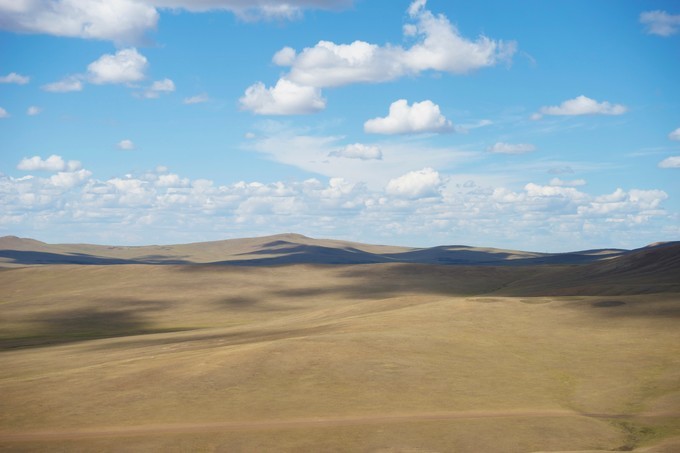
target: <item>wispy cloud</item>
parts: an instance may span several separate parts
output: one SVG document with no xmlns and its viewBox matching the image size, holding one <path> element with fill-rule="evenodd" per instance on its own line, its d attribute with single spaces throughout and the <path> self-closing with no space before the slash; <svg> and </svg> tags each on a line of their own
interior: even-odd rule
<svg viewBox="0 0 680 453">
<path fill-rule="evenodd" d="M 674 15 L 661 10 L 655 10 L 653 11 L 647 11 L 640 14 L 639 20 L 645 27 L 645 31 L 649 34 L 666 37 L 676 34 L 680 28 L 680 14 Z"/>
<path fill-rule="evenodd" d="M 0 83 L 9 84 L 15 84 L 24 85 L 29 83 L 30 77 L 18 74 L 19 73 L 12 72 L 5 76 L 0 76 Z"/>
<path fill-rule="evenodd" d="M 189 97 L 188 97 L 183 100 L 183 103 L 188 105 L 208 102 L 210 100 L 209 96 L 205 93 L 204 93 L 193 96 Z"/>
<path fill-rule="evenodd" d="M 541 119 L 543 115 L 569 116 L 592 115 L 621 115 L 627 112 L 627 107 L 621 104 L 612 104 L 607 101 L 600 102 L 582 95 L 572 99 L 566 100 L 558 106 L 551 106 L 541 107 L 538 113 L 532 114 L 532 119 L 536 120 Z"/>
<path fill-rule="evenodd" d="M 518 143 L 514 144 L 502 142 L 498 142 L 488 148 L 488 151 L 493 153 L 510 154 L 523 154 L 535 151 L 536 149 L 535 145 L 527 143 Z"/>
<path fill-rule="evenodd" d="M 118 149 L 128 151 L 133 150 L 135 149 L 135 145 L 132 141 L 128 139 L 125 139 L 118 142 L 117 147 Z"/>
<path fill-rule="evenodd" d="M 660 162 L 659 162 L 658 166 L 661 168 L 680 168 L 680 156 L 670 156 Z"/>
</svg>

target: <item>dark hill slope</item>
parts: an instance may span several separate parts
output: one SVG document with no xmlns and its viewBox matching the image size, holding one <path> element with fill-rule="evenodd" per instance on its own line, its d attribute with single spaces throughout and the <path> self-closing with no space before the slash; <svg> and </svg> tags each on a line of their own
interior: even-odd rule
<svg viewBox="0 0 680 453">
<path fill-rule="evenodd" d="M 640 294 L 667 292 L 680 292 L 680 242 L 669 242 L 637 249 L 618 257 L 581 266 L 560 266 L 548 268 L 529 278 L 513 282 L 497 292 L 507 295 L 607 295 Z"/>
</svg>

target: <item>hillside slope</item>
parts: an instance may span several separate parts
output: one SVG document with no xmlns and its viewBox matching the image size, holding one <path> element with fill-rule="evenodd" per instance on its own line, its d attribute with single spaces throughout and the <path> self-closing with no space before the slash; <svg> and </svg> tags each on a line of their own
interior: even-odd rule
<svg viewBox="0 0 680 453">
<path fill-rule="evenodd" d="M 173 245 L 134 246 L 113 246 L 82 244 L 48 244 L 39 241 L 8 236 L 0 238 L 0 266 L 14 266 L 48 264 L 215 264 L 250 265 L 321 264 L 417 263 L 422 264 L 466 265 L 491 265 L 582 264 L 619 256 L 627 251 L 621 250 L 592 250 L 576 252 L 551 254 L 458 245 L 427 248 L 415 248 L 366 244 L 328 239 L 317 239 L 295 234 L 282 234 L 273 236 Z"/>
<path fill-rule="evenodd" d="M 608 295 L 641 294 L 668 292 L 680 292 L 680 242 L 667 242 L 641 248 L 611 259 L 580 266 L 574 266 L 551 268 L 525 279 L 517 280 L 502 289 L 498 292 L 507 295 Z"/>
</svg>

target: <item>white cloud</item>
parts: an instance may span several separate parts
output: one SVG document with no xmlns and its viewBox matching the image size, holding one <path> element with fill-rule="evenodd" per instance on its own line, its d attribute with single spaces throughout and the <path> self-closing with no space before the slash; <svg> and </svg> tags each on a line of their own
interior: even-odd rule
<svg viewBox="0 0 680 453">
<path fill-rule="evenodd" d="M 362 41 L 355 41 L 350 44 L 339 44 L 329 41 L 320 41 L 313 47 L 304 48 L 301 52 L 286 46 L 274 54 L 272 61 L 277 65 L 290 67 L 289 72 L 281 77 L 275 87 L 269 88 L 260 82 L 250 86 L 241 100 L 242 107 L 257 112 L 257 107 L 275 105 L 271 99 L 272 93 L 290 85 L 299 91 L 305 90 L 306 103 L 301 107 L 293 109 L 272 107 L 268 114 L 289 114 L 310 113 L 325 109 L 325 103 L 318 89 L 365 82 L 372 83 L 383 82 L 405 76 L 414 76 L 426 71 L 435 71 L 462 74 L 510 60 L 517 48 L 514 42 L 495 41 L 481 35 L 475 42 L 464 38 L 445 16 L 433 14 L 425 8 L 425 2 L 417 0 L 409 8 L 410 18 L 416 22 L 404 27 L 406 37 L 416 41 L 408 48 L 389 44 L 382 46 Z"/>
<path fill-rule="evenodd" d="M 521 143 L 513 144 L 501 142 L 498 142 L 488 148 L 488 152 L 489 151 L 493 153 L 512 154 L 522 154 L 532 152 L 536 150 L 535 145 L 526 143 Z"/>
<path fill-rule="evenodd" d="M 510 60 L 516 49 L 516 44 L 512 42 L 506 43 L 481 36 L 475 41 L 464 39 L 444 15 L 435 15 L 425 8 L 425 2 L 415 1 L 409 8 L 410 18 L 416 22 L 406 28 L 407 38 L 414 38 L 415 42 L 408 48 L 388 44 L 384 46 L 358 41 L 348 44 L 338 44 L 328 41 L 320 41 L 313 47 L 304 49 L 296 55 L 293 49 L 285 48 L 275 55 L 275 61 L 279 64 L 291 66 L 290 72 L 285 78 L 302 85 L 320 87 L 329 87 L 361 82 L 380 82 L 394 79 L 407 75 L 416 75 L 424 71 L 432 70 L 457 74 L 462 74 Z"/>
<path fill-rule="evenodd" d="M 467 134 L 471 130 L 488 126 L 492 125 L 494 123 L 490 120 L 486 119 L 482 119 L 474 123 L 464 124 L 459 124 L 454 126 L 455 132 Z"/>
<path fill-rule="evenodd" d="M 364 129 L 366 133 L 385 134 L 401 134 L 435 132 L 450 132 L 454 129 L 452 123 L 441 114 L 439 106 L 428 100 L 420 102 L 414 102 L 412 106 L 408 106 L 408 101 L 403 98 L 394 102 L 390 106 L 388 116 L 383 118 L 376 118 L 368 120 L 364 123 Z"/>
<path fill-rule="evenodd" d="M 110 40 L 119 43 L 138 42 L 147 31 L 155 28 L 159 15 L 154 7 L 142 1 L 127 0 L 6 0 L 0 3 L 0 28 L 13 32 L 45 34 L 57 36 L 76 37 L 90 39 Z"/>
<path fill-rule="evenodd" d="M 359 143 L 351 144 L 329 153 L 329 156 L 366 160 L 378 160 L 382 159 L 382 153 L 379 147 L 375 146 L 366 145 Z"/>
<path fill-rule="evenodd" d="M 392 195 L 410 198 L 418 198 L 439 195 L 439 191 L 444 182 L 438 172 L 430 168 L 425 168 L 421 170 L 410 172 L 389 181 L 386 187 L 386 193 Z"/>
<path fill-rule="evenodd" d="M 134 48 L 128 48 L 120 50 L 114 54 L 105 54 L 95 61 L 89 64 L 87 69 L 89 81 L 94 84 L 117 84 L 137 82 L 145 79 L 145 71 L 147 67 L 147 59 Z"/>
<path fill-rule="evenodd" d="M 10 115 L 4 108 L 0 107 L 0 119 L 4 118 L 8 118 Z"/>
<path fill-rule="evenodd" d="M 644 25 L 647 33 L 665 37 L 667 37 L 677 33 L 680 28 L 680 14 L 676 15 L 669 14 L 666 11 L 656 10 L 641 13 L 639 18 L 640 22 Z"/>
<path fill-rule="evenodd" d="M 29 83 L 31 77 L 21 75 L 13 72 L 5 76 L 0 76 L 0 83 L 8 83 L 23 85 Z"/>
<path fill-rule="evenodd" d="M 172 174 L 160 174 L 155 184 L 156 186 L 161 187 L 172 187 L 176 188 L 181 187 L 187 187 L 191 184 L 188 178 L 181 178 L 179 175 L 171 173 Z"/>
<path fill-rule="evenodd" d="M 148 66 L 148 60 L 134 48 L 118 50 L 115 54 L 105 54 L 88 65 L 86 74 L 70 75 L 59 81 L 41 86 L 44 91 L 53 92 L 65 92 L 82 91 L 84 82 L 95 84 L 125 84 L 129 85 L 142 80 L 146 77 L 145 73 Z M 174 84 L 169 78 L 153 83 L 147 90 L 142 93 L 142 97 L 156 97 L 163 92 L 174 91 Z"/>
<path fill-rule="evenodd" d="M 122 150 L 133 150 L 135 149 L 135 145 L 132 141 L 128 139 L 125 139 L 118 142 L 117 147 Z"/>
<path fill-rule="evenodd" d="M 658 166 L 661 168 L 680 168 L 680 156 L 671 156 L 659 162 Z"/>
<path fill-rule="evenodd" d="M 142 93 L 141 96 L 148 99 L 156 99 L 162 94 L 174 92 L 176 88 L 174 82 L 170 79 L 166 78 L 162 80 L 154 81 L 151 86 Z"/>
<path fill-rule="evenodd" d="M 569 188 L 553 186 L 544 186 L 533 183 L 529 183 L 525 185 L 524 189 L 529 197 L 534 198 L 545 198 L 556 197 L 571 201 L 572 202 L 586 199 L 587 195 L 573 188 Z"/>
<path fill-rule="evenodd" d="M 208 102 L 210 100 L 209 96 L 205 93 L 203 93 L 183 99 L 183 103 L 188 105 L 202 103 Z"/>
<path fill-rule="evenodd" d="M 670 197 L 662 190 L 618 189 L 610 193 L 592 194 L 573 187 L 547 186 L 530 183 L 518 190 L 471 180 L 464 175 L 441 175 L 430 167 L 420 171 L 402 173 L 391 182 L 374 188 L 340 177 L 268 183 L 250 181 L 222 184 L 202 179 L 194 180 L 162 170 L 101 180 L 94 177 L 87 170 L 59 171 L 46 177 L 28 176 L 17 178 L 0 174 L 0 233 L 37 237 L 51 242 L 146 243 L 173 243 L 271 234 L 283 231 L 294 231 L 317 237 L 333 237 L 377 243 L 425 245 L 460 243 L 544 251 L 561 251 L 610 246 L 627 247 L 678 237 L 677 216 L 664 210 L 663 203 Z M 354 162 L 370 166 L 374 161 Z"/>
<path fill-rule="evenodd" d="M 64 172 L 61 171 L 56 174 L 51 176 L 49 180 L 53 186 L 64 189 L 68 189 L 78 185 L 82 183 L 88 179 L 92 174 L 90 171 L 83 169 L 79 169 L 81 170 Z"/>
<path fill-rule="evenodd" d="M 158 81 L 154 81 L 150 89 L 156 92 L 171 92 L 175 91 L 175 85 L 173 81 L 167 78 Z"/>
<path fill-rule="evenodd" d="M 43 34 L 91 39 L 110 40 L 122 45 L 142 42 L 145 34 L 156 28 L 159 18 L 159 9 L 166 8 L 180 9 L 196 12 L 205 12 L 219 10 L 230 11 L 245 20 L 270 19 L 291 19 L 299 17 L 305 9 L 337 10 L 352 5 L 352 0 L 153 0 L 1 0 L 0 5 L 0 29 L 13 32 Z"/>
<path fill-rule="evenodd" d="M 280 50 L 273 56 L 272 60 L 276 65 L 283 66 L 289 66 L 293 64 L 295 60 L 296 54 L 296 50 L 290 47 L 285 47 Z"/>
<path fill-rule="evenodd" d="M 67 92 L 82 91 L 83 87 L 82 81 L 80 80 L 80 76 L 69 76 L 59 81 L 43 85 L 41 88 L 45 91 L 52 92 Z"/>
<path fill-rule="evenodd" d="M 670 133 L 669 133 L 668 137 L 670 140 L 679 141 L 680 141 L 680 128 L 678 128 L 676 129 Z"/>
<path fill-rule="evenodd" d="M 664 191 L 658 190 L 644 190 L 632 189 L 627 192 L 619 188 L 611 194 L 595 197 L 592 201 L 577 208 L 577 213 L 583 215 L 590 215 L 606 217 L 614 221 L 622 219 L 622 216 L 629 215 L 652 215 L 654 210 L 658 209 L 661 202 L 669 197 Z"/>
<path fill-rule="evenodd" d="M 415 17 L 423 11 L 426 5 L 427 0 L 414 0 L 411 4 L 408 9 L 408 13 L 410 17 Z"/>
<path fill-rule="evenodd" d="M 17 166 L 17 169 L 27 171 L 47 171 L 51 172 L 64 171 L 73 172 L 81 169 L 81 164 L 79 161 L 71 160 L 67 162 L 60 156 L 56 155 L 52 155 L 43 160 L 40 156 L 34 156 L 30 158 L 23 158 Z"/>
<path fill-rule="evenodd" d="M 262 115 L 286 115 L 307 114 L 316 112 L 324 109 L 327 101 L 322 97 L 319 89 L 312 87 L 299 85 L 286 79 L 281 78 L 277 83 L 276 86 L 267 88 L 263 83 L 256 83 L 247 89 L 244 96 L 240 98 L 240 102 L 242 109 L 251 111 L 254 113 Z"/>
<path fill-rule="evenodd" d="M 567 180 L 563 180 L 559 178 L 552 178 L 549 183 L 550 186 L 564 186 L 573 187 L 582 186 L 586 185 L 586 181 L 583 179 Z"/>
<path fill-rule="evenodd" d="M 26 112 L 26 114 L 30 116 L 34 116 L 39 114 L 42 112 L 42 108 L 41 108 L 37 106 L 29 106 Z"/>
<path fill-rule="evenodd" d="M 366 160 L 328 157 L 344 147 L 345 136 L 324 136 L 308 135 L 308 130 L 301 134 L 294 130 L 289 130 L 278 122 L 268 121 L 268 127 L 261 129 L 241 146 L 245 149 L 263 154 L 266 158 L 310 172 L 330 177 L 341 177 L 353 183 L 365 183 L 372 189 L 384 188 L 388 181 L 404 174 L 415 168 L 431 167 L 436 168 L 452 168 L 480 157 L 480 153 L 472 151 L 464 151 L 451 146 L 432 146 L 420 137 L 415 137 L 409 140 L 398 139 L 386 139 L 370 144 L 379 148 L 383 158 Z"/>
<path fill-rule="evenodd" d="M 619 104 L 612 104 L 606 101 L 600 102 L 582 95 L 572 99 L 567 100 L 558 106 L 551 106 L 541 107 L 538 114 L 532 115 L 532 119 L 540 119 L 542 115 L 565 115 L 569 116 L 580 115 L 593 115 L 597 114 L 606 115 L 620 115 L 628 111 L 626 106 Z"/>
</svg>

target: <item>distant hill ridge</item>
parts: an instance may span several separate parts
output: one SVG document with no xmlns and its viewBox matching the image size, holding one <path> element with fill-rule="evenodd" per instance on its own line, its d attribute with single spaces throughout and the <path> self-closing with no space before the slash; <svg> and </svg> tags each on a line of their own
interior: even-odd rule
<svg viewBox="0 0 680 453">
<path fill-rule="evenodd" d="M 331 239 L 316 239 L 297 234 L 288 233 L 270 236 L 170 245 L 130 246 L 114 246 L 83 244 L 49 244 L 32 239 L 13 236 L 0 237 L 0 266 L 17 266 L 51 264 L 214 264 L 251 266 L 266 265 L 311 264 L 343 265 L 381 263 L 407 263 L 449 265 L 519 266 L 549 264 L 556 265 L 602 263 L 613 260 L 608 264 L 626 267 L 621 258 L 635 256 L 635 267 L 638 261 L 649 261 L 645 266 L 653 266 L 659 259 L 658 254 L 669 248 L 674 249 L 680 242 L 658 243 L 633 251 L 618 249 L 599 249 L 560 253 L 543 253 L 457 245 L 439 246 L 428 248 L 417 248 L 367 244 Z M 677 253 L 675 257 L 667 258 L 670 266 L 677 266 Z"/>
</svg>

